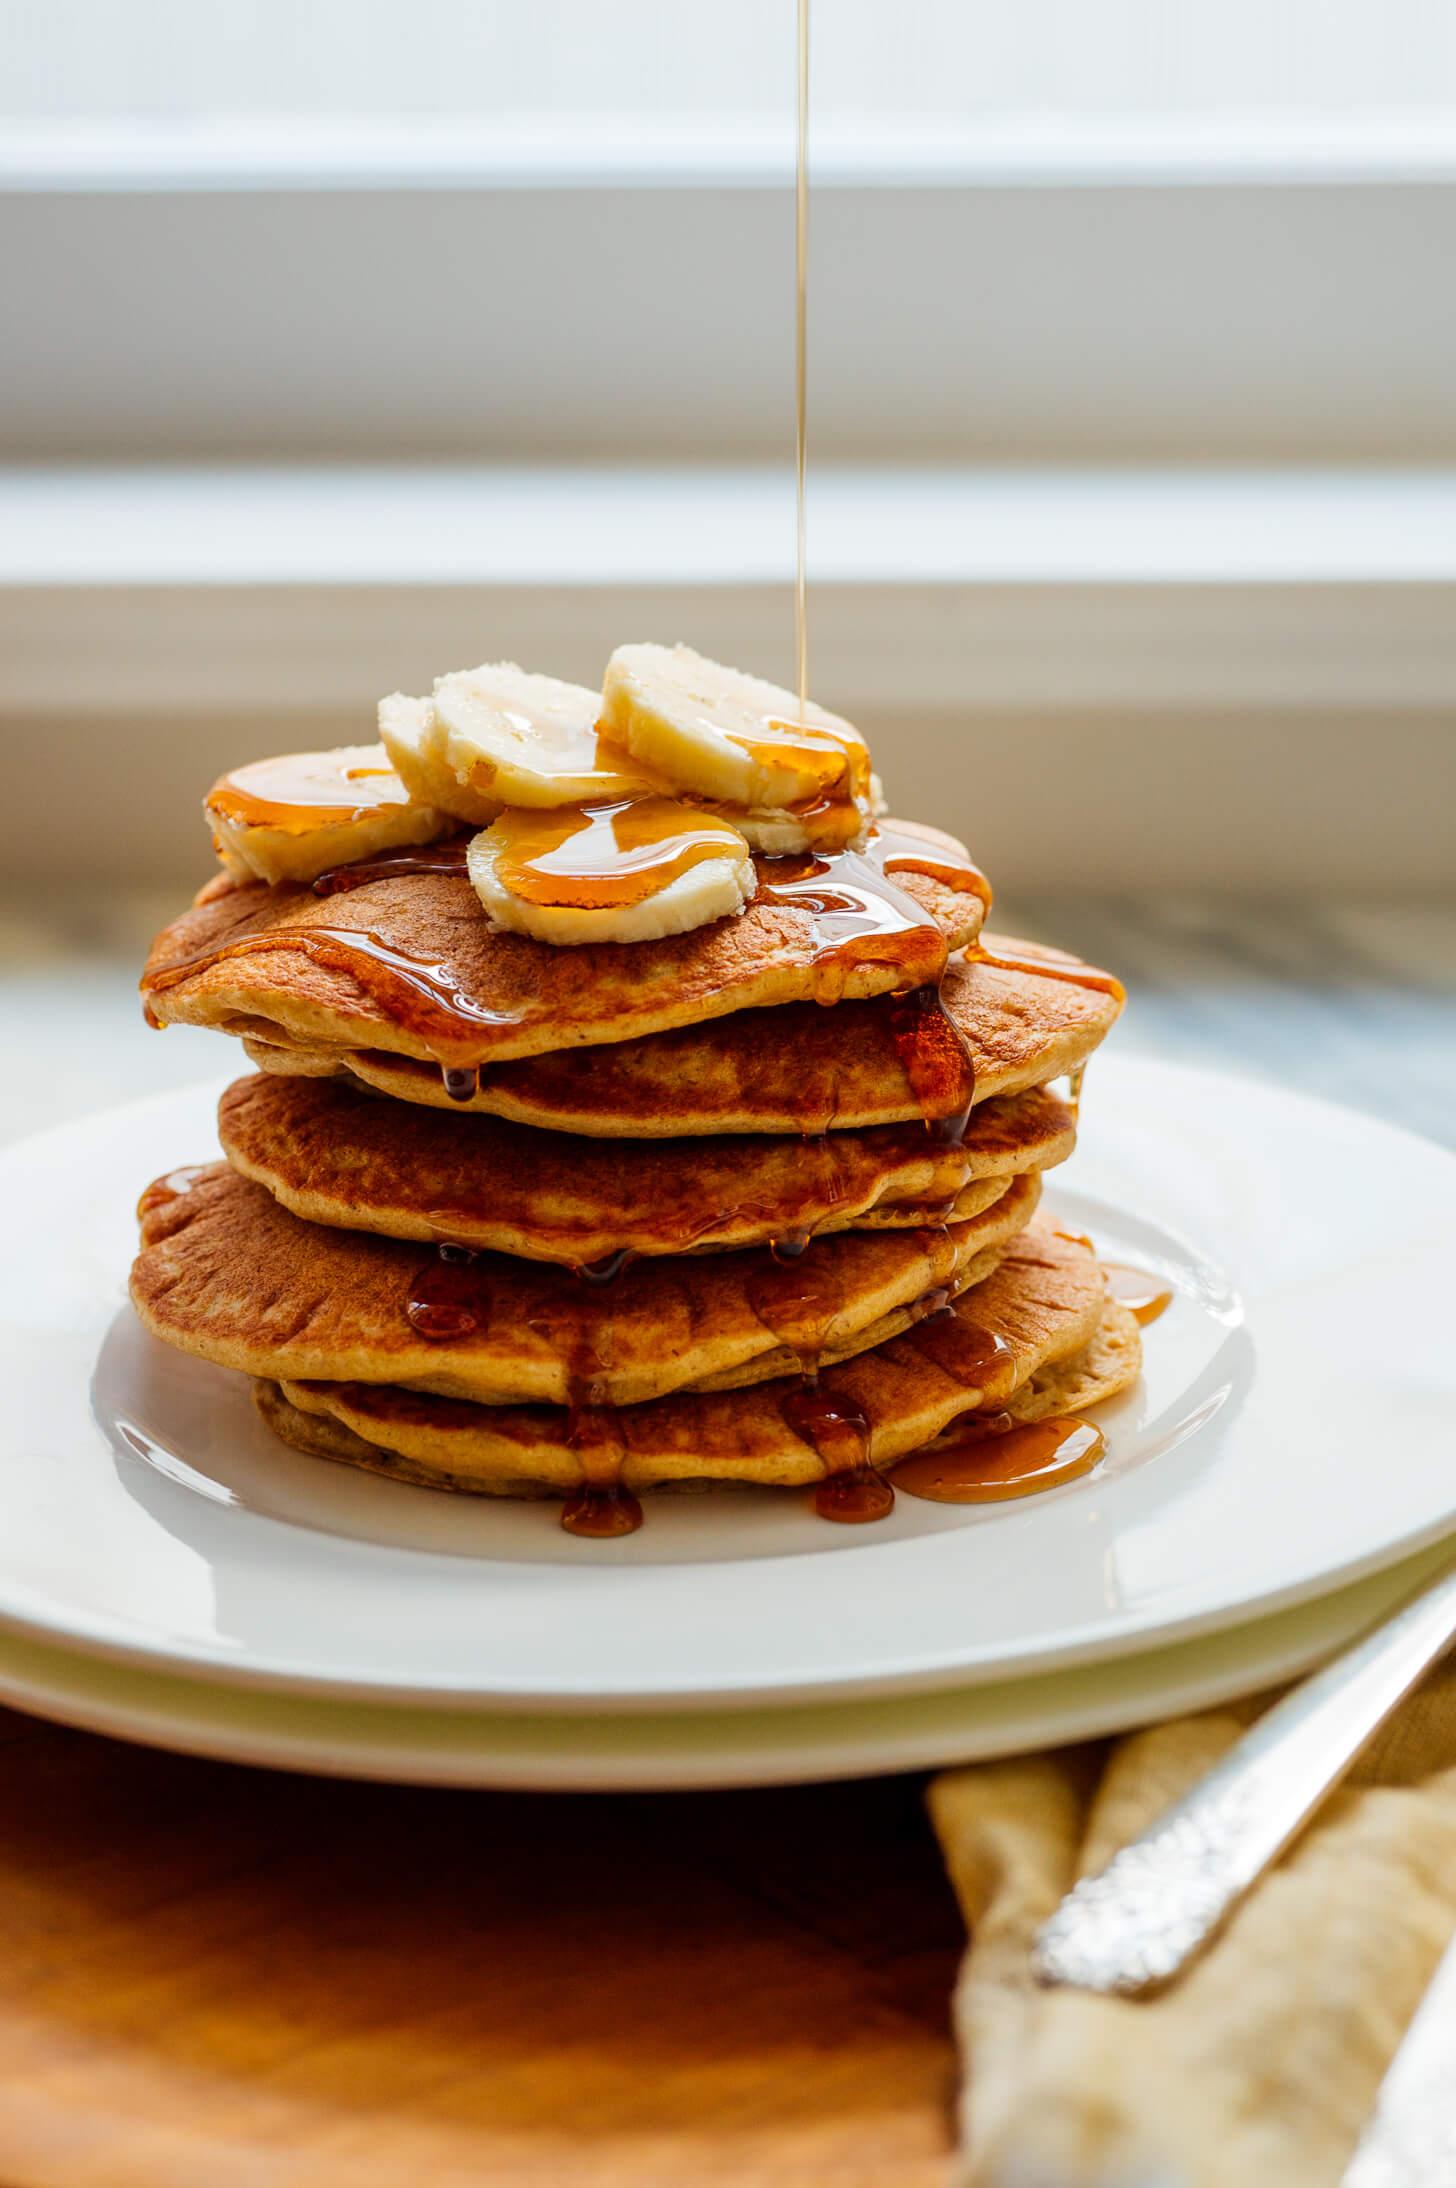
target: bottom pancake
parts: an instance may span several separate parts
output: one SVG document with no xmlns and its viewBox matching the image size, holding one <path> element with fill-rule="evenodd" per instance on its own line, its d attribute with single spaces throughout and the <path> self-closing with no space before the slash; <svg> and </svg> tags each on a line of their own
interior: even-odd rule
<svg viewBox="0 0 1456 2188">
<path fill-rule="evenodd" d="M 457 1492 L 511 1496 L 569 1495 L 608 1472 L 628 1491 L 705 1482 L 788 1486 L 815 1484 L 837 1469 L 839 1440 L 816 1438 L 815 1421 L 861 1423 L 862 1449 L 875 1467 L 885 1467 L 931 1440 L 968 1411 L 1007 1410 L 1020 1420 L 1090 1406 L 1134 1381 L 1140 1365 L 1140 1337 L 1130 1313 L 1109 1298 L 1097 1260 L 1081 1242 L 1037 1224 L 1013 1243 L 992 1275 L 943 1313 L 822 1374 L 810 1409 L 796 1379 L 714 1394 L 684 1392 L 583 1420 L 557 1407 L 490 1407 L 388 1385 L 266 1380 L 255 1386 L 259 1408 L 281 1437 L 301 1449 L 412 1482 Z"/>
</svg>

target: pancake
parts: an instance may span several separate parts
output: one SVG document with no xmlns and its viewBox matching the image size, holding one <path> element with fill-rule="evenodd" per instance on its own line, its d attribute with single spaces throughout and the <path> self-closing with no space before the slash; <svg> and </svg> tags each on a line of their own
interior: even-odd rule
<svg viewBox="0 0 1456 2188">
<path fill-rule="evenodd" d="M 220 875 L 152 945 L 141 985 L 159 1022 L 184 1022 L 318 1046 L 383 1050 L 462 1070 L 503 1059 L 619 1041 L 762 1007 L 900 992 L 938 981 L 950 950 L 975 939 L 989 893 L 961 845 L 934 829 L 888 821 L 866 851 L 816 859 L 758 860 L 759 891 L 742 915 L 661 940 L 559 948 L 493 926 L 462 870 L 399 871 L 389 860 L 358 866 L 343 893 L 317 894 L 308 886 L 247 884 Z"/>
<path fill-rule="evenodd" d="M 1088 1346 L 1067 1358 L 1048 1361 L 1006 1400 L 1005 1410 L 1017 1424 L 1068 1414 L 1077 1414 L 1128 1387 L 1140 1373 L 1142 1357 L 1141 1329 L 1134 1315 L 1118 1300 L 1108 1297 L 1099 1326 Z"/>
<path fill-rule="evenodd" d="M 841 1004 L 832 1010 L 793 1004 L 576 1053 L 547 1054 L 493 1067 L 463 1102 L 453 1102 L 435 1069 L 378 1051 L 347 1052 L 252 1038 L 244 1041 L 249 1058 L 268 1072 L 315 1076 L 346 1072 L 380 1092 L 420 1104 L 494 1114 L 513 1121 L 591 1137 L 638 1138 L 862 1129 L 953 1114 L 964 1103 L 965 1087 L 948 1084 L 944 1100 L 928 1098 L 926 1081 L 911 1086 L 902 1031 L 883 1000 Z M 1068 980 L 997 967 L 971 958 L 953 958 L 942 981 L 941 1002 L 969 1051 L 977 1103 L 1033 1088 L 1080 1068 L 1114 1025 L 1121 1007 L 1116 997 Z M 987 943 L 1006 949 L 1005 939 L 987 936 Z"/>
<path fill-rule="evenodd" d="M 962 1143 L 945 1143 L 917 1124 L 803 1140 L 799 1135 L 645 1141 L 596 1140 L 382 1099 L 345 1081 L 256 1075 L 227 1088 L 219 1107 L 220 1143 L 235 1171 L 263 1185 L 295 1215 L 323 1224 L 433 1243 L 441 1239 L 572 1267 L 620 1254 L 657 1255 L 752 1245 L 863 1226 L 915 1226 L 940 1217 L 964 1221 L 994 1202 L 1012 1175 L 1063 1161 L 1075 1145 L 1075 1118 L 1069 1107 L 1044 1090 L 981 1105 Z"/>
<path fill-rule="evenodd" d="M 785 1263 L 766 1249 L 640 1261 L 603 1286 L 585 1282 L 568 1270 L 493 1254 L 449 1260 L 412 1243 L 300 1221 L 262 1188 L 219 1163 L 166 1181 L 143 1197 L 142 1248 L 132 1270 L 131 1297 L 143 1324 L 178 1349 L 263 1377 L 397 1383 L 489 1404 L 631 1405 L 711 1379 L 739 1382 L 792 1370 L 801 1359 L 840 1360 L 887 1331 L 887 1317 L 939 1304 L 988 1264 L 978 1258 L 1005 1244 L 1030 1220 L 1041 1189 L 1035 1173 L 1014 1178 L 993 1205 L 963 1224 L 832 1236 Z"/>
<path fill-rule="evenodd" d="M 1009 1249 L 997 1270 L 947 1314 L 823 1374 L 819 1392 L 832 1403 L 863 1410 L 871 1462 L 883 1468 L 928 1442 L 968 1409 L 1014 1407 L 1015 1395 L 1062 1362 L 1086 1404 L 1110 1395 L 1137 1373 L 1136 1325 L 1128 1342 L 1122 1311 L 1107 1299 L 1101 1271 L 1087 1248 L 1038 1223 Z M 588 1475 L 560 1408 L 487 1408 L 386 1385 L 263 1381 L 255 1392 L 263 1415 L 284 1439 L 308 1451 L 410 1481 L 462 1492 L 505 1495 L 564 1494 L 580 1487 Z M 625 1410 L 614 1418 L 620 1437 L 620 1480 L 631 1490 L 703 1481 L 790 1486 L 818 1482 L 830 1471 L 816 1449 L 790 1423 L 797 1384 L 780 1382 L 720 1395 L 678 1394 Z"/>
</svg>

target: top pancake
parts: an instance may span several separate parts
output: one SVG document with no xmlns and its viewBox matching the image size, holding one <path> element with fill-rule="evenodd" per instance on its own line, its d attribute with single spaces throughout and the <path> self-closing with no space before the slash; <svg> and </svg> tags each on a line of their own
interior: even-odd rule
<svg viewBox="0 0 1456 2188">
<path fill-rule="evenodd" d="M 142 981 L 155 1017 L 329 1048 L 380 1050 L 459 1068 L 638 1037 L 766 1006 L 896 993 L 939 980 L 949 951 L 974 939 L 982 923 L 984 889 L 962 846 L 934 829 L 888 821 L 867 852 L 817 862 L 759 859 L 760 892 L 741 916 L 658 941 L 558 948 L 494 927 L 462 872 L 389 874 L 332 896 L 291 884 L 242 884 L 221 876 L 153 944 Z M 850 954 L 826 955 L 828 937 L 839 925 L 830 898 L 865 879 L 903 910 L 849 921 L 856 933 Z M 783 899 L 811 865 L 824 910 Z M 908 866 L 923 846 L 924 872 Z"/>
<path fill-rule="evenodd" d="M 383 1093 L 421 1104 L 474 1110 L 558 1131 L 605 1138 L 842 1131 L 951 1115 L 964 1101 L 969 1077 L 937 1104 L 909 1082 L 903 1037 L 888 1004 L 882 998 L 824 1009 L 802 1004 L 736 1016 L 579 1053 L 549 1054 L 495 1066 L 460 1105 L 450 1100 L 437 1069 L 378 1051 L 347 1052 L 271 1039 L 248 1039 L 249 1057 L 267 1071 L 326 1075 L 344 1070 Z M 1122 1007 L 1114 996 L 1072 981 L 980 962 L 972 955 L 950 961 L 940 998 L 969 1055 L 976 1104 L 1043 1084 L 1078 1068 L 1105 1038 Z M 1007 949 L 1006 938 L 987 936 L 987 945 Z"/>
</svg>

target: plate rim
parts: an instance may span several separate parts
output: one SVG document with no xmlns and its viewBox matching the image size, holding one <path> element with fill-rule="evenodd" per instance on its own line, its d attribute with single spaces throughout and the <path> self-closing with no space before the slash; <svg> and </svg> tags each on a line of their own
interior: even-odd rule
<svg viewBox="0 0 1456 2188">
<path fill-rule="evenodd" d="M 407 1704 L 253 1689 L 111 1661 L 23 1636 L 0 1636 L 0 1702 L 29 1715 L 171 1753 L 352 1781 L 561 1793 L 685 1792 L 813 1783 L 953 1768 L 1123 1733 L 1171 1717 L 1206 1710 L 1306 1674 L 1379 1621 L 1447 1563 L 1428 1550 L 1306 1604 L 1225 1628 L 1215 1639 L 1214 1661 L 1201 1660 L 1197 1638 L 1089 1664 L 920 1695 L 928 1722 L 908 1736 L 896 1721 L 895 1695 L 752 1707 L 730 1717 L 712 1710 L 627 1717 L 547 1712 L 533 1720 L 511 1711 L 418 1710 Z M 684 1723 L 716 1733 L 719 1745 L 688 1751 L 670 1744 Z M 422 1731 L 421 1719 L 438 1719 L 452 1738 L 436 1749 L 401 1736 Z M 546 1744 L 521 1750 L 522 1723 L 546 1734 Z M 989 1730 L 986 1705 L 999 1699 L 1009 1712 Z M 391 1753 L 383 1736 L 392 1723 L 401 1743 Z M 505 1757 L 491 1743 L 504 1735 L 516 1750 Z M 649 1745 L 633 1750 L 633 1731 Z"/>
</svg>

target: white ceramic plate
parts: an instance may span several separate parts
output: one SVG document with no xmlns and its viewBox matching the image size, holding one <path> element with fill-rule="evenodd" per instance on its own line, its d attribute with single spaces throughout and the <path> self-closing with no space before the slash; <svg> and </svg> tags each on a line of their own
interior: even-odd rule
<svg viewBox="0 0 1456 2188">
<path fill-rule="evenodd" d="M 332 1776 L 549 1791 L 684 1790 L 802 1782 L 952 1765 L 1092 1738 L 1215 1704 L 1303 1672 L 1373 1622 L 1446 1559 L 1444 1547 L 1303 1605 L 1222 1632 L 1093 1665 L 937 1693 L 727 1711 L 537 1715 L 344 1700 L 176 1677 L 0 1633 L 0 1698 L 43 1717 L 182 1752 Z"/>
<path fill-rule="evenodd" d="M 1456 1379 L 1449 1241 L 1456 1229 L 1456 1159 L 1375 1121 L 1248 1082 L 1166 1066 L 1098 1059 L 1090 1081 L 1082 1148 L 1051 1192 L 1057 1213 L 1113 1255 L 1157 1265 L 1178 1285 L 1177 1304 L 1150 1332 L 1144 1386 L 1105 1411 L 1111 1457 L 1098 1475 L 1022 1504 L 952 1509 L 903 1498 L 885 1526 L 847 1530 L 816 1520 L 802 1498 L 759 1492 L 653 1500 L 643 1531 L 620 1543 L 586 1544 L 560 1532 L 551 1507 L 449 1499 L 311 1460 L 280 1445 L 257 1422 L 242 1379 L 174 1355 L 141 1336 L 122 1300 L 136 1192 L 154 1173 L 207 1155 L 213 1144 L 211 1095 L 204 1089 L 113 1112 L 7 1151 L 0 1172 L 13 1247 L 0 1278 L 5 1414 L 0 1426 L 0 1623 L 68 1646 L 221 1678 L 361 1697 L 548 1711 L 713 1708 L 963 1685 L 1087 1662 L 1242 1621 L 1375 1569 L 1444 1532 L 1456 1508 Z"/>
</svg>

